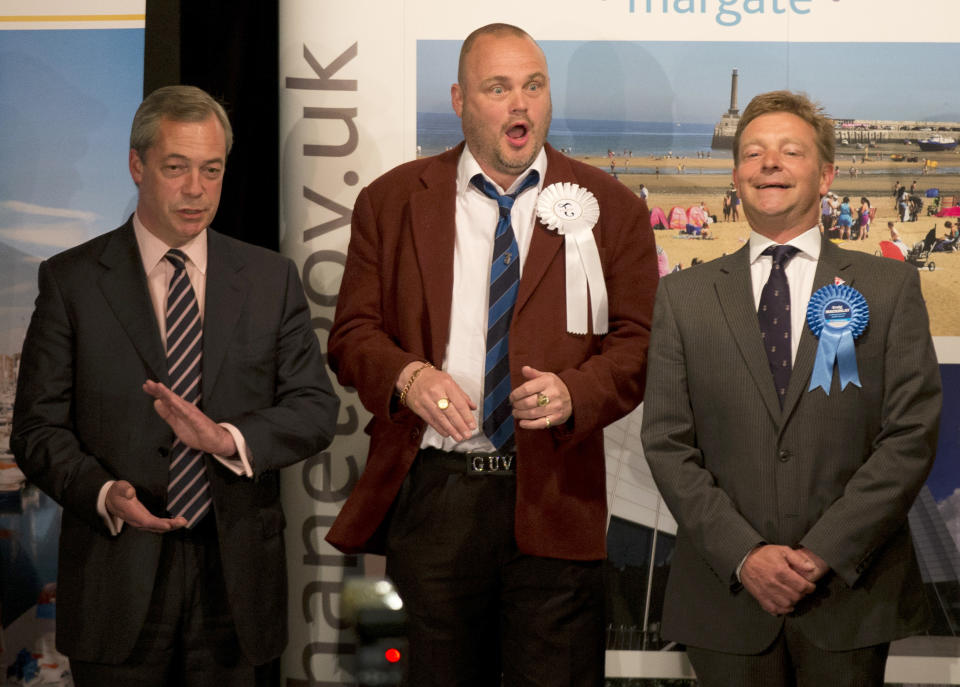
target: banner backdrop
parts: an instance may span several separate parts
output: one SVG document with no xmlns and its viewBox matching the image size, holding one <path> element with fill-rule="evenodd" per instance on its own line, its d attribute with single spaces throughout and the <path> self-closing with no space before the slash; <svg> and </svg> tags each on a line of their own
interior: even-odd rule
<svg viewBox="0 0 960 687">
<path fill-rule="evenodd" d="M 737 249 L 750 233 L 746 223 L 722 214 L 732 166 L 728 141 L 740 110 L 756 93 L 781 88 L 806 91 L 838 121 L 837 194 L 868 199 L 876 214 L 870 237 L 845 247 L 879 253 L 888 221 L 896 222 L 909 245 L 943 233 L 950 206 L 960 205 L 960 159 L 956 148 L 922 151 L 919 143 L 960 137 L 959 46 L 954 43 L 960 5 L 950 0 L 917 0 L 908 10 L 897 0 L 536 0 L 521 4 L 496 1 L 451 6 L 434 0 L 323 2 L 288 0 L 280 6 L 281 171 L 281 246 L 301 267 L 318 334 L 324 342 L 333 313 L 349 236 L 350 211 L 359 189 L 396 164 L 455 145 L 462 136 L 448 101 L 461 40 L 475 27 L 502 20 L 525 28 L 543 46 L 551 73 L 554 119 L 549 141 L 569 154 L 608 170 L 663 211 L 665 226 L 656 236 L 674 269 Z M 342 661 L 355 649 L 340 628 L 338 583 L 345 575 L 378 573 L 381 561 L 340 555 L 322 541 L 325 532 L 363 467 L 368 416 L 352 390 L 343 388 L 339 435 L 329 451 L 285 475 L 291 579 L 291 642 L 283 664 L 288 685 L 339 685 L 353 682 Z M 607 430 L 607 464 L 611 514 L 609 580 L 618 597 L 610 602 L 607 668 L 610 677 L 691 677 L 689 663 L 658 636 L 659 606 L 676 526 L 657 494 L 639 446 L 640 409 Z M 894 647 L 886 676 L 892 682 L 960 684 L 957 603 L 960 599 L 960 510 L 957 431 L 948 421 L 943 428 L 937 466 L 910 519 L 938 622 L 935 636 Z M 960 361 L 960 316 L 953 303 L 960 284 L 960 254 L 928 253 L 917 260 L 946 388 Z M 712 242 L 681 237 L 692 207 L 701 205 L 718 218 Z M 895 181 L 909 187 L 920 201 L 905 217 L 891 195 Z M 670 227 L 674 207 L 683 212 L 683 224 Z"/>
<path fill-rule="evenodd" d="M 57 546 L 61 510 L 50 498 L 25 483 L 8 447 L 21 346 L 37 292 L 38 262 L 121 224 L 132 211 L 137 197 L 126 168 L 130 122 L 141 97 L 143 84 L 144 0 L 114 0 L 80 3 L 63 0 L 0 1 L 0 7 L 0 177 L 0 617 L 0 685 L 19 678 L 19 684 L 71 685 L 67 663 L 55 650 Z"/>
</svg>

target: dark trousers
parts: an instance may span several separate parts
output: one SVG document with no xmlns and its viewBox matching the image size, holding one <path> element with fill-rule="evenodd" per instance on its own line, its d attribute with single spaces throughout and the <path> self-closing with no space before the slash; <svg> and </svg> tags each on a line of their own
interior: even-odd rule
<svg viewBox="0 0 960 687">
<path fill-rule="evenodd" d="M 830 651 L 817 647 L 799 632 L 788 620 L 777 639 L 766 651 L 757 655 L 730 654 L 687 646 L 687 653 L 696 673 L 700 687 L 845 687 L 882 687 L 889 644 L 884 644 L 846 651 Z"/>
<path fill-rule="evenodd" d="M 257 668 L 248 662 L 239 645 L 228 603 L 216 534 L 214 517 L 211 512 L 192 530 L 179 530 L 165 534 L 159 567 L 146 620 L 131 655 L 119 664 L 94 663 L 70 659 L 71 667 L 76 687 L 243 687 L 278 686 L 280 682 L 279 660 Z"/>
<path fill-rule="evenodd" d="M 390 525 L 387 543 L 387 573 L 396 585 L 408 611 L 409 663 L 406 684 L 410 687 L 590 687 L 603 685 L 604 659 L 604 607 L 602 569 L 599 561 L 577 562 L 524 555 L 517 550 L 514 534 L 515 477 L 494 474 L 470 475 L 420 455 L 402 487 Z"/>
</svg>

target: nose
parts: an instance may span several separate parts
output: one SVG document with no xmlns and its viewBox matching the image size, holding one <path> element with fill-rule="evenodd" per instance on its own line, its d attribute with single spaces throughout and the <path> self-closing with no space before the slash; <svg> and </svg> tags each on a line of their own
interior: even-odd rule
<svg viewBox="0 0 960 687">
<path fill-rule="evenodd" d="M 779 169 L 781 165 L 781 160 L 779 151 L 772 149 L 768 149 L 763 152 L 762 159 L 763 169 Z"/>
<path fill-rule="evenodd" d="M 511 93 L 510 102 L 510 108 L 512 112 L 525 112 L 527 109 L 527 105 L 526 96 L 523 89 L 516 89 Z"/>
<path fill-rule="evenodd" d="M 203 194 L 203 188 L 199 169 L 191 169 L 189 173 L 185 176 L 182 190 L 185 195 L 195 197 Z"/>
</svg>

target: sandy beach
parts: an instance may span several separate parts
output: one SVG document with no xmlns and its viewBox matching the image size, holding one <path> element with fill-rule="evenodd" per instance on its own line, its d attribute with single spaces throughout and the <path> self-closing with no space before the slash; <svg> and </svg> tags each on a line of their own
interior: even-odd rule
<svg viewBox="0 0 960 687">
<path fill-rule="evenodd" d="M 672 230 L 656 231 L 657 243 L 666 251 L 671 266 L 689 267 L 694 257 L 706 260 L 740 249 L 748 238 L 750 229 L 746 221 L 722 222 L 722 199 L 731 181 L 730 175 L 718 172 L 732 169 L 732 159 L 656 159 L 649 157 L 635 157 L 629 161 L 633 168 L 660 166 L 662 175 L 623 172 L 625 159 L 622 155 L 615 157 L 618 178 L 636 193 L 642 183 L 649 191 L 648 205 L 662 208 L 666 214 L 676 205 L 686 208 L 703 201 L 711 214 L 717 214 L 720 221 L 711 227 L 716 239 L 708 240 L 681 238 Z M 915 180 L 920 194 L 928 188 L 939 188 L 941 195 L 955 195 L 960 202 L 960 173 L 940 173 L 936 168 L 921 176 L 919 163 L 892 162 L 885 151 L 876 159 L 856 163 L 865 173 L 852 178 L 848 173 L 851 155 L 863 156 L 863 150 L 838 149 L 837 162 L 841 169 L 830 189 L 840 197 L 850 196 L 852 206 L 862 196 L 869 198 L 877 213 L 868 238 L 858 241 L 842 241 L 838 244 L 845 248 L 879 255 L 879 241 L 890 239 L 886 221 L 897 219 L 891 190 L 897 180 L 908 187 Z M 960 289 L 960 253 L 931 253 L 936 269 L 921 268 L 921 282 L 931 320 L 931 331 L 934 336 L 960 336 L 960 309 L 953 307 Z M 925 208 L 916 222 L 896 223 L 904 242 L 911 246 L 922 239 L 933 226 L 942 237 L 944 219 L 925 214 L 930 199 L 924 198 Z M 939 162 L 938 168 L 960 166 L 960 153 L 921 154 Z M 605 157 L 579 157 L 585 162 L 609 171 L 609 160 Z M 681 162 L 686 166 L 683 174 L 676 173 L 676 165 Z"/>
</svg>

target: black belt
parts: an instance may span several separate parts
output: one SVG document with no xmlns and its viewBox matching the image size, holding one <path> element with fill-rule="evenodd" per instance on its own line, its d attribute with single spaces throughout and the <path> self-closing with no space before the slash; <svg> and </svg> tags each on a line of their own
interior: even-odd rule
<svg viewBox="0 0 960 687">
<path fill-rule="evenodd" d="M 451 472 L 460 474 L 483 475 L 515 475 L 516 467 L 516 453 L 450 452 L 428 447 L 420 450 L 418 455 L 426 464 L 441 465 Z"/>
</svg>

